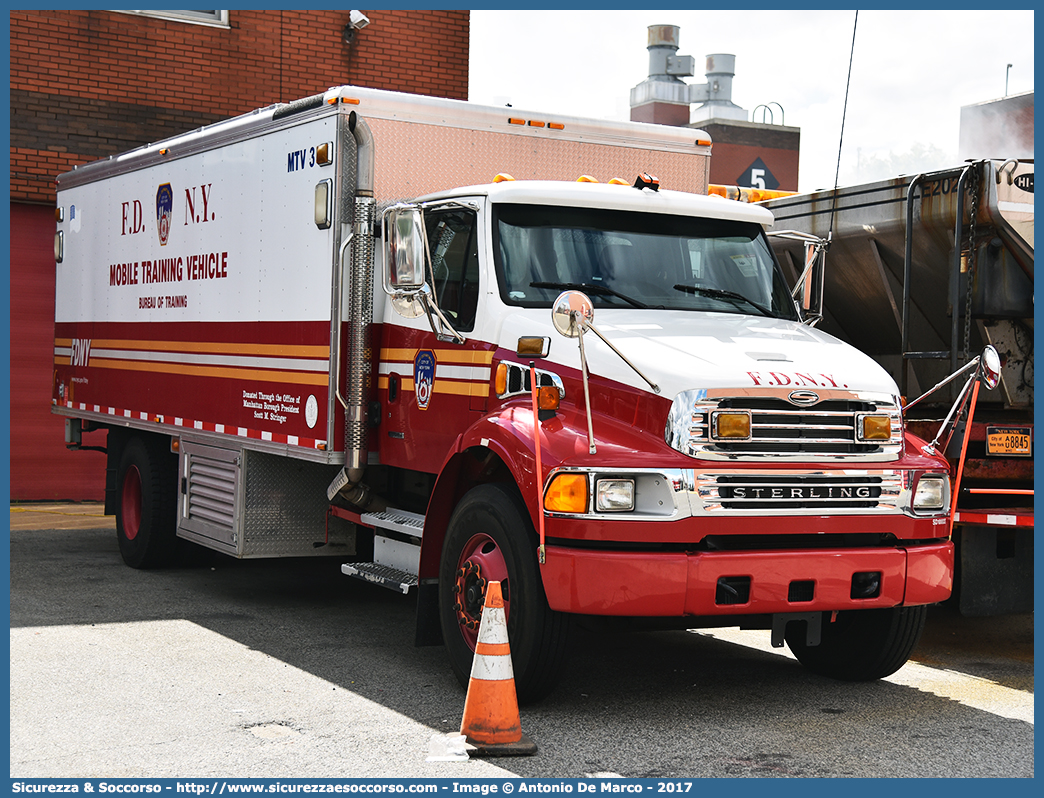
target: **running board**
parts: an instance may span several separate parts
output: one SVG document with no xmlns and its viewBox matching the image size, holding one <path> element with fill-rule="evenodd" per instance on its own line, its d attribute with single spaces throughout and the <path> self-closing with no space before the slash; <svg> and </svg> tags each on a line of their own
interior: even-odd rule
<svg viewBox="0 0 1044 798">
<path fill-rule="evenodd" d="M 350 563 L 342 565 L 341 569 L 344 574 L 406 594 L 418 584 L 418 576 L 405 571 L 376 563 Z"/>
</svg>

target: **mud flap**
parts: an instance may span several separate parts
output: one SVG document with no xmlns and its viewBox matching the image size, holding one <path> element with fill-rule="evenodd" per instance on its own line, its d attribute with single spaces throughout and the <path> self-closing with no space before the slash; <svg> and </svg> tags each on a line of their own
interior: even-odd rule
<svg viewBox="0 0 1044 798">
<path fill-rule="evenodd" d="M 417 596 L 415 647 L 443 645 L 443 640 L 439 615 L 438 598 L 438 579 L 422 579 L 417 587 Z"/>
<path fill-rule="evenodd" d="M 968 618 L 1033 612 L 1034 587 L 1033 529 L 963 525 L 959 529 L 958 551 L 959 555 L 958 592 L 960 613 Z"/>
<path fill-rule="evenodd" d="M 780 613 L 772 615 L 771 646 L 778 648 L 784 646 L 785 634 L 787 625 L 792 622 L 806 622 L 806 646 L 819 646 L 821 639 L 822 612 L 807 612 L 805 613 Z"/>
</svg>

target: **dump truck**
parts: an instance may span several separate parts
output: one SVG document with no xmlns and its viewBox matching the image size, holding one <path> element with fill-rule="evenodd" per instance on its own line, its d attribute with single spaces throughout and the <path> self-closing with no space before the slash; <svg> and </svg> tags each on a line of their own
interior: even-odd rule
<svg viewBox="0 0 1044 798">
<path fill-rule="evenodd" d="M 927 606 L 950 596 L 953 573 L 949 463 L 906 428 L 896 381 L 868 355 L 814 327 L 822 268 L 806 269 L 796 302 L 766 235 L 774 220 L 767 209 L 706 194 L 711 143 L 700 130 L 583 119 L 344 86 L 292 103 L 282 103 L 75 169 L 57 178 L 56 289 L 53 412 L 65 417 L 68 448 L 106 449 L 106 502 L 124 562 L 135 568 L 163 566 L 186 540 L 237 558 L 331 556 L 345 574 L 416 597 L 416 643 L 445 645 L 453 672 L 467 685 L 487 583 L 501 582 L 518 694 L 524 702 L 548 694 L 563 669 L 573 624 L 618 617 L 687 628 L 729 626 L 763 629 L 813 671 L 842 679 L 879 679 L 903 665 L 923 629 Z"/>
<path fill-rule="evenodd" d="M 914 175 L 762 201 L 773 213 L 778 227 L 828 241 L 830 266 L 826 269 L 823 329 L 870 355 L 894 376 L 909 404 L 987 344 L 999 351 L 1002 365 L 999 389 L 980 394 L 969 429 L 965 413 L 946 453 L 956 477 L 964 437 L 968 437 L 960 491 L 955 505 L 956 585 L 954 600 L 964 615 L 977 616 L 1033 611 L 1033 244 L 1033 161 L 989 159 Z M 937 434 L 960 385 L 954 381 L 907 413 L 907 428 L 930 441 Z M 803 265 L 803 250 L 796 237 L 774 236 L 772 244 L 792 283 Z"/>
</svg>

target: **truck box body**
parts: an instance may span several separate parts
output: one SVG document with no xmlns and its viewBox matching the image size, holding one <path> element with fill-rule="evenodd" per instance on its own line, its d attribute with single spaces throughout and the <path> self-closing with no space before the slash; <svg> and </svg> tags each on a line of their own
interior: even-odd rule
<svg viewBox="0 0 1044 798">
<path fill-rule="evenodd" d="M 637 162 L 681 190 L 706 192 L 709 147 L 696 144 L 700 132 L 626 123 L 589 123 L 553 115 L 512 125 L 507 110 L 482 109 L 457 101 L 414 98 L 359 88 L 352 91 L 360 104 L 320 108 L 321 114 L 279 116 L 275 107 L 81 168 L 59 178 L 60 205 L 67 208 L 66 255 L 59 267 L 56 294 L 56 387 L 59 404 L 71 409 L 274 443 L 291 455 L 333 464 L 344 449 L 332 384 L 331 342 L 339 224 L 317 231 L 312 217 L 315 182 L 331 178 L 341 187 L 355 180 L 354 143 L 346 130 L 348 108 L 365 113 L 381 146 L 376 150 L 375 191 L 382 206 L 442 189 L 490 181 L 498 173 L 575 181 L 577 164 L 592 164 L 602 175 L 629 174 Z M 316 148 L 336 141 L 344 155 L 326 167 L 316 164 Z M 91 369 L 105 369 L 105 379 L 90 380 Z"/>
<path fill-rule="evenodd" d="M 574 615 L 672 617 L 686 625 L 737 623 L 769 629 L 812 669 L 844 678 L 878 678 L 900 666 L 920 633 L 924 606 L 949 596 L 954 552 L 948 537 L 946 463 L 905 430 L 896 382 L 870 358 L 804 322 L 764 234 L 774 221 L 766 209 L 706 195 L 710 145 L 701 131 L 631 123 L 596 122 L 341 86 L 297 103 L 275 106 L 79 169 L 59 178 L 54 412 L 68 417 L 67 438 L 75 448 L 85 430 L 108 429 L 108 509 L 116 514 L 121 553 L 136 568 L 159 563 L 175 534 L 237 557 L 339 554 L 345 573 L 418 594 L 418 641 L 445 641 L 455 673 L 466 683 L 486 583 L 502 581 L 520 695 L 541 696 L 559 673 Z"/>
</svg>

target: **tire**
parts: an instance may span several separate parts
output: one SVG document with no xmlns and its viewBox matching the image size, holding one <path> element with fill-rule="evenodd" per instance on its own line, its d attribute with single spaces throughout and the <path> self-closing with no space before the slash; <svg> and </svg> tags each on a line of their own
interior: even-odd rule
<svg viewBox="0 0 1044 798">
<path fill-rule="evenodd" d="M 928 607 L 920 606 L 838 612 L 835 622 L 830 623 L 830 613 L 824 613 L 820 646 L 805 645 L 805 630 L 803 624 L 793 631 L 788 628 L 785 638 L 789 647 L 801 664 L 814 673 L 836 679 L 847 681 L 868 681 L 886 677 L 897 671 L 906 662 L 919 640 L 925 624 Z"/>
<path fill-rule="evenodd" d="M 467 689 L 487 581 L 502 582 L 516 694 L 521 703 L 535 702 L 550 693 L 560 677 L 568 652 L 570 616 L 553 611 L 548 607 L 537 564 L 537 538 L 528 514 L 514 486 L 487 484 L 474 488 L 466 494 L 454 511 L 449 523 L 441 557 L 439 588 L 439 613 L 443 636 L 452 668 L 461 685 Z"/>
<path fill-rule="evenodd" d="M 139 569 L 155 568 L 170 564 L 174 558 L 176 546 L 176 493 L 177 459 L 162 445 L 166 439 L 146 439 L 135 437 L 128 441 L 121 455 L 118 476 L 116 518 L 116 534 L 122 558 L 128 566 Z"/>
</svg>

